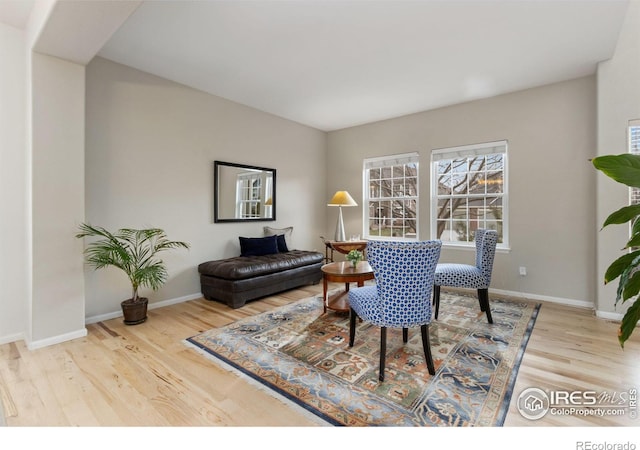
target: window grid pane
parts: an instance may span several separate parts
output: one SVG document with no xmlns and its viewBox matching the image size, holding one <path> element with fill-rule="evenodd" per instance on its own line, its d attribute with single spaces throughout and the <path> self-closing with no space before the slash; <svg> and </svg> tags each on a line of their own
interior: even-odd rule
<svg viewBox="0 0 640 450">
<path fill-rule="evenodd" d="M 389 163 L 397 158 L 393 157 L 383 158 L 377 162 L 384 167 L 364 169 L 364 174 L 367 185 L 365 192 L 369 195 L 365 199 L 368 216 L 366 220 L 368 224 L 365 231 L 365 237 L 371 237 L 405 239 L 417 240 L 418 220 L 417 210 L 418 206 L 418 162 L 406 162 L 397 164 Z M 365 159 L 365 168 L 367 164 Z"/>
<path fill-rule="evenodd" d="M 471 152 L 467 157 L 454 157 L 447 159 L 445 154 L 433 164 L 433 176 L 435 181 L 432 217 L 433 217 L 432 238 L 441 240 L 445 243 L 460 243 L 473 246 L 475 231 L 480 228 L 495 229 L 499 234 L 498 243 L 504 242 L 504 221 L 503 206 L 505 171 L 505 153 L 475 155 Z"/>
<path fill-rule="evenodd" d="M 629 153 L 640 155 L 640 126 L 631 125 L 629 128 Z M 629 205 L 640 204 L 640 188 L 629 187 L 630 193 Z"/>
<path fill-rule="evenodd" d="M 257 218 L 261 217 L 260 202 L 261 182 L 261 178 L 259 174 L 239 174 L 237 177 L 238 188 L 237 203 L 236 207 L 238 212 L 237 217 L 244 218 Z"/>
</svg>

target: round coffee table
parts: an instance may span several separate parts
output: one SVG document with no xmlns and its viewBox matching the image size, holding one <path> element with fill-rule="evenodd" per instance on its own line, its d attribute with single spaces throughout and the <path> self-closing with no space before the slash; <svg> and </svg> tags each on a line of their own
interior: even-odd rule
<svg viewBox="0 0 640 450">
<path fill-rule="evenodd" d="M 323 273 L 324 309 L 325 314 L 328 309 L 338 312 L 349 312 L 349 307 L 348 298 L 349 284 L 353 282 L 357 283 L 358 287 L 364 286 L 365 281 L 374 279 L 374 275 L 373 270 L 367 261 L 360 261 L 355 268 L 347 260 L 343 262 L 336 262 L 323 265 L 321 269 Z M 329 296 L 327 291 L 328 289 L 328 282 L 345 282 L 345 290 Z"/>
</svg>

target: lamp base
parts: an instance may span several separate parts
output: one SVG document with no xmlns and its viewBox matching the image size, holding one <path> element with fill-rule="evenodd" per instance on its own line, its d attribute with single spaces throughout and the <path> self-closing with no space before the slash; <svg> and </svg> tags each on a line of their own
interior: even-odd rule
<svg viewBox="0 0 640 450">
<path fill-rule="evenodd" d="M 346 240 L 342 213 L 342 208 L 340 205 L 339 210 L 339 212 L 337 221 L 335 234 L 334 239 L 335 241 L 342 242 Z"/>
</svg>

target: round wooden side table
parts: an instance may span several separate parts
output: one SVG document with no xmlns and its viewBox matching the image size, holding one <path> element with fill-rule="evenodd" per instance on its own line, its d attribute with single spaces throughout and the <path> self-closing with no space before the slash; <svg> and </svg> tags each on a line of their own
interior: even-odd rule
<svg viewBox="0 0 640 450">
<path fill-rule="evenodd" d="M 360 261 L 354 269 L 349 261 L 336 262 L 323 265 L 321 269 L 323 273 L 323 287 L 324 313 L 329 309 L 338 312 L 349 312 L 349 307 L 348 298 L 349 284 L 353 282 L 357 283 L 358 287 L 364 286 L 365 281 L 374 279 L 374 275 L 373 270 L 367 261 Z M 345 282 L 345 290 L 329 296 L 328 293 L 328 282 Z"/>
</svg>

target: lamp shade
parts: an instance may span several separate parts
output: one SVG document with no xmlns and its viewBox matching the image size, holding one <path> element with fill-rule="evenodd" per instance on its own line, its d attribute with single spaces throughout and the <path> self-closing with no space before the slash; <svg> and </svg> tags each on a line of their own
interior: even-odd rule
<svg viewBox="0 0 640 450">
<path fill-rule="evenodd" d="M 328 206 L 343 206 L 347 207 L 352 206 L 357 206 L 357 204 L 347 191 L 337 191 L 332 198 L 328 204 Z"/>
</svg>

